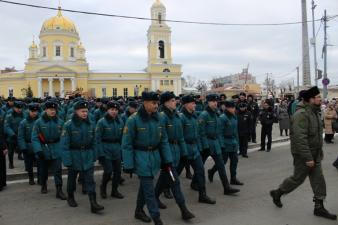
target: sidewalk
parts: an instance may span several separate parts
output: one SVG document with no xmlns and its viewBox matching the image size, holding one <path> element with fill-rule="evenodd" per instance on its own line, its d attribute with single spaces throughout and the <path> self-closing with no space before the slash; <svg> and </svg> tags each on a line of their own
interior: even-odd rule
<svg viewBox="0 0 338 225">
<path fill-rule="evenodd" d="M 28 179 L 27 174 L 25 171 L 24 166 L 24 161 L 20 160 L 17 159 L 17 155 L 15 153 L 14 160 L 14 164 L 15 168 L 13 169 L 8 169 L 8 159 L 7 162 L 7 180 L 10 181 L 25 179 Z M 289 141 L 289 137 L 284 135 L 285 136 L 280 136 L 280 133 L 278 124 L 274 124 L 274 125 L 272 133 L 272 144 L 276 143 Z M 261 129 L 261 127 L 259 123 L 257 126 L 257 143 L 249 143 L 249 149 L 253 150 L 260 147 Z M 101 170 L 102 168 L 97 162 L 96 165 L 96 170 Z M 66 168 L 63 168 L 63 174 L 66 174 L 67 170 Z M 34 168 L 34 172 L 36 172 L 36 168 Z"/>
</svg>

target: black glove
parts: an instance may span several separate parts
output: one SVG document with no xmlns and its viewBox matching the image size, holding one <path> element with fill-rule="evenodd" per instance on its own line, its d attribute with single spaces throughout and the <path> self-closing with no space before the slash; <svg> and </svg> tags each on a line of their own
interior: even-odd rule
<svg viewBox="0 0 338 225">
<path fill-rule="evenodd" d="M 45 158 L 45 157 L 42 151 L 38 151 L 40 152 L 37 152 L 37 155 L 40 160 L 44 160 Z"/>
<path fill-rule="evenodd" d="M 162 165 L 162 169 L 168 172 L 170 168 L 171 170 L 172 167 L 172 163 L 163 163 Z"/>
<path fill-rule="evenodd" d="M 98 159 L 100 164 L 103 165 L 105 161 L 105 157 L 103 156 L 99 156 L 99 158 Z"/>
<path fill-rule="evenodd" d="M 134 169 L 123 169 L 123 172 L 130 175 L 130 178 L 132 178 L 132 175 L 134 171 Z"/>
<path fill-rule="evenodd" d="M 188 162 L 188 156 L 187 155 L 183 155 L 183 157 L 182 155 L 180 160 L 185 166 Z"/>
</svg>

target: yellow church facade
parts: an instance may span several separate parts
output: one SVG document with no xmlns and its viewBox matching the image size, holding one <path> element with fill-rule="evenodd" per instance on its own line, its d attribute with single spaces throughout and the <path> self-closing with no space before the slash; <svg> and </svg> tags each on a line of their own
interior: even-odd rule
<svg viewBox="0 0 338 225">
<path fill-rule="evenodd" d="M 74 23 L 63 15 L 60 7 L 58 11 L 57 15 L 45 21 L 42 26 L 39 37 L 39 44 L 33 42 L 29 49 L 29 57 L 26 63 L 23 71 L 17 72 L 4 73 L 0 74 L 0 95 L 5 97 L 11 95 L 18 97 L 25 97 L 25 89 L 31 87 L 34 97 L 41 97 L 52 96 L 65 97 L 70 93 L 79 92 L 93 97 L 114 96 L 138 96 L 144 91 L 172 91 L 177 95 L 181 93 L 181 79 L 182 73 L 180 64 L 173 64 L 171 50 L 171 28 L 165 23 L 166 15 L 166 7 L 158 0 L 150 8 L 152 21 L 147 33 L 148 41 L 148 61 L 146 69 L 134 72 L 96 72 L 89 69 L 89 65 L 86 59 L 86 51 L 80 40 L 78 31 Z"/>
</svg>

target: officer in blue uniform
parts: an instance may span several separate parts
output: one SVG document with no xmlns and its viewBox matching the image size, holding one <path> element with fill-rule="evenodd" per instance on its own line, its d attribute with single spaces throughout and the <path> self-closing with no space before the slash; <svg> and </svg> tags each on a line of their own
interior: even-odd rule
<svg viewBox="0 0 338 225">
<path fill-rule="evenodd" d="M 15 152 L 19 152 L 18 157 L 18 159 L 22 159 L 24 158 L 21 158 L 21 154 L 19 151 L 17 143 L 18 130 L 20 122 L 24 119 L 23 108 L 24 110 L 24 103 L 20 101 L 16 101 L 15 100 L 14 105 L 12 110 L 8 110 L 5 118 L 4 125 L 4 131 L 7 139 L 8 151 L 9 165 L 9 169 L 13 169 L 14 168 L 14 164 L 13 160 Z"/>
<path fill-rule="evenodd" d="M 0 107 L 0 190 L 1 192 L 6 185 L 6 156 L 8 152 L 6 144 L 5 136 L 3 127 L 4 123 L 5 111 L 3 111 Z"/>
<path fill-rule="evenodd" d="M 182 122 L 184 139 L 187 147 L 188 157 L 188 162 L 192 167 L 194 171 L 194 175 L 196 182 L 196 186 L 195 190 L 199 191 L 199 203 L 214 204 L 217 202 L 211 199 L 206 193 L 205 176 L 204 167 L 202 159 L 200 153 L 202 148 L 201 147 L 199 129 L 198 125 L 197 116 L 195 112 L 196 105 L 194 97 L 190 95 L 182 97 L 182 101 L 183 107 L 180 116 Z M 178 174 L 180 174 L 187 163 L 181 160 L 178 165 L 177 170 Z M 190 186 L 193 188 L 193 185 Z"/>
<path fill-rule="evenodd" d="M 27 106 L 29 111 L 27 117 L 20 123 L 18 133 L 18 145 L 20 150 L 24 155 L 25 169 L 28 174 L 29 179 L 29 183 L 30 185 L 34 185 L 35 184 L 33 171 L 33 166 L 36 161 L 35 155 L 33 150 L 31 136 L 32 136 L 32 132 L 35 121 L 39 118 L 39 112 L 40 108 L 38 104 L 36 103 L 31 103 Z"/>
<path fill-rule="evenodd" d="M 63 200 L 66 200 L 66 196 L 64 194 L 62 190 L 62 166 L 61 157 L 60 140 L 63 123 L 63 121 L 57 117 L 57 110 L 58 104 L 52 101 L 47 101 L 44 106 L 45 106 L 45 110 L 42 114 L 40 118 L 36 121 L 33 128 L 32 137 L 32 146 L 35 154 L 37 155 L 41 169 L 40 168 L 41 194 L 47 194 L 47 188 L 48 170 L 51 169 L 54 176 L 54 180 L 56 188 L 56 198 Z"/>
<path fill-rule="evenodd" d="M 152 219 L 156 225 L 161 225 L 163 224 L 160 218 L 160 214 L 154 188 L 154 178 L 158 173 L 161 167 L 169 169 L 172 168 L 172 155 L 163 122 L 159 113 L 157 112 L 158 108 L 159 95 L 154 92 L 143 92 L 142 95 L 143 105 L 139 108 L 138 112 L 130 116 L 124 128 L 122 143 L 122 149 L 124 165 L 124 171 L 127 173 L 135 173 L 139 176 L 140 184 L 137 200 L 137 204 L 135 212 L 135 218 L 145 222 L 151 222 L 151 220 L 146 214 L 143 209 L 144 205 L 147 205 L 148 210 Z"/>
<path fill-rule="evenodd" d="M 159 203 L 159 207 L 165 209 L 166 207 L 159 199 L 160 194 L 165 188 L 170 187 L 175 199 L 177 204 L 181 210 L 182 220 L 189 220 L 195 217 L 187 208 L 185 203 L 185 199 L 183 194 L 181 190 L 179 178 L 176 169 L 181 159 L 187 162 L 187 151 L 186 146 L 184 140 L 182 123 L 179 116 L 178 112 L 176 110 L 176 106 L 175 93 L 166 91 L 160 96 L 160 100 L 162 108 L 161 115 L 163 119 L 165 128 L 167 133 L 171 151 L 173 158 L 173 162 L 171 170 L 171 175 L 166 169 L 162 169 L 155 189 L 155 193 Z"/>
<path fill-rule="evenodd" d="M 214 94 L 210 94 L 206 96 L 207 106 L 205 110 L 200 114 L 199 119 L 199 128 L 201 140 L 202 148 L 203 149 L 202 156 L 203 164 L 210 155 L 213 160 L 216 168 L 219 174 L 223 187 L 225 195 L 231 195 L 240 191 L 231 187 L 228 180 L 225 169 L 224 163 L 222 157 L 222 148 L 223 146 L 222 141 L 221 122 L 218 116 L 217 107 L 218 95 Z M 194 181 L 197 179 L 193 179 L 193 183 Z"/>
<path fill-rule="evenodd" d="M 118 191 L 118 187 L 121 177 L 121 143 L 124 124 L 122 120 L 118 114 L 120 105 L 117 101 L 112 101 L 107 103 L 107 111 L 104 117 L 98 121 L 95 132 L 96 146 L 97 151 L 99 160 L 102 165 L 104 170 L 103 174 L 102 181 L 100 188 L 100 194 L 103 199 L 107 198 L 106 188 L 109 181 L 113 172 L 112 182 L 112 186 L 111 197 L 121 199 L 125 197 Z"/>
<path fill-rule="evenodd" d="M 105 208 L 97 203 L 96 198 L 94 175 L 94 164 L 97 158 L 97 154 L 95 148 L 95 139 L 94 135 L 95 129 L 94 125 L 88 116 L 89 111 L 88 109 L 89 103 L 84 100 L 80 100 L 74 104 L 74 113 L 71 119 L 65 123 L 62 133 L 62 159 L 63 163 L 68 169 L 68 174 L 67 187 L 68 197 L 67 201 L 70 207 L 77 207 L 78 205 L 74 198 L 74 194 L 76 187 L 76 181 L 77 175 L 81 172 L 83 177 L 83 181 L 90 200 L 91 212 L 97 213 Z"/>
<path fill-rule="evenodd" d="M 138 105 L 136 101 L 130 101 L 128 104 L 128 105 L 125 110 L 125 111 L 122 115 L 121 117 L 124 123 L 126 123 L 127 119 L 134 113 L 137 111 Z"/>
</svg>

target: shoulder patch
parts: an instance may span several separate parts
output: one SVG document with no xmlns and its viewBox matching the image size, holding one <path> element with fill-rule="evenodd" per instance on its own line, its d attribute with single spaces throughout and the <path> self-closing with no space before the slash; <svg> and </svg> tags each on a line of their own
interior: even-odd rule
<svg viewBox="0 0 338 225">
<path fill-rule="evenodd" d="M 126 125 L 123 130 L 123 134 L 127 134 L 128 132 L 128 127 Z"/>
</svg>

